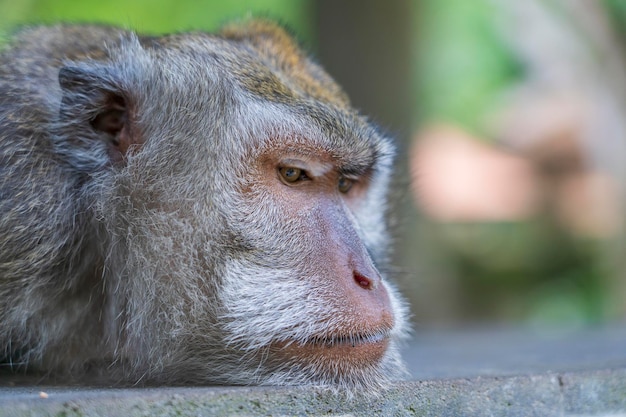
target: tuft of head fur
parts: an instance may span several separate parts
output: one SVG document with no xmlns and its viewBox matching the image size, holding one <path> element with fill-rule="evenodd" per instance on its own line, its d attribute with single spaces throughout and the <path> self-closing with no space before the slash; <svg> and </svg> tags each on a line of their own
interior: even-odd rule
<svg viewBox="0 0 626 417">
<path fill-rule="evenodd" d="M 252 162 L 277 145 L 296 148 L 303 144 L 342 163 L 373 166 L 362 203 L 347 213 L 373 261 L 382 271 L 387 261 L 386 194 L 392 167 L 394 146 L 349 105 L 346 95 L 319 66 L 308 58 L 282 28 L 262 20 L 225 28 L 219 35 L 196 33 L 146 38 L 120 29 L 94 26 L 59 26 L 35 28 L 20 34 L 0 56 L 0 315 L 0 343 L 8 360 L 65 377 L 85 378 L 96 373 L 107 380 L 134 383 L 312 384 L 350 389 L 382 387 L 405 372 L 396 346 L 406 331 L 406 308 L 393 286 L 384 279 L 395 317 L 387 352 L 378 364 L 360 367 L 274 358 L 275 343 L 308 343 L 315 334 L 330 334 L 340 326 L 337 310 L 324 301 L 333 298 L 322 277 L 300 278 L 313 261 L 294 250 L 311 231 L 282 220 L 283 213 L 272 198 L 260 191 Z M 114 100 L 125 106 L 124 147 L 93 126 L 94 118 L 110 109 Z"/>
</svg>

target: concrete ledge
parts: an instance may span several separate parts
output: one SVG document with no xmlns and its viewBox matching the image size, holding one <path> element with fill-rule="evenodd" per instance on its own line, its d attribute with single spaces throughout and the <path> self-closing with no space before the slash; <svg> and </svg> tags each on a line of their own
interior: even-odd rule
<svg viewBox="0 0 626 417">
<path fill-rule="evenodd" d="M 295 388 L 169 388 L 147 389 L 69 389 L 47 387 L 11 389 L 11 399 L 4 395 L 0 416 L 243 416 L 371 416 L 584 416 L 626 416 L 626 369 L 511 377 L 485 377 L 400 383 L 378 397 L 364 395 L 350 399 L 313 389 Z M 48 398 L 40 398 L 40 390 L 47 392 Z"/>
<path fill-rule="evenodd" d="M 626 329 L 622 326 L 598 330 L 546 336 L 528 332 L 488 331 L 421 333 L 407 349 L 406 355 L 415 381 L 399 383 L 377 397 L 365 393 L 349 398 L 312 388 L 236 387 L 151 388 L 115 389 L 37 386 L 0 386 L 0 417 L 9 416 L 249 416 L 562 416 L 589 416 L 626 417 Z M 40 392 L 46 392 L 47 398 L 41 398 Z"/>
</svg>

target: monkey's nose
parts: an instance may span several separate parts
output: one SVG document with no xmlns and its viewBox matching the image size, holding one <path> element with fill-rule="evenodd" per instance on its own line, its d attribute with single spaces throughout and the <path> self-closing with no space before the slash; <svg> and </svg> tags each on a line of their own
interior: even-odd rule
<svg viewBox="0 0 626 417">
<path fill-rule="evenodd" d="M 354 284 L 350 283 L 348 290 L 349 297 L 352 301 L 350 303 L 357 313 L 360 322 L 368 329 L 391 329 L 394 324 L 394 316 L 392 307 L 388 292 L 382 282 L 382 278 L 379 273 L 375 269 L 362 266 L 362 268 L 354 268 L 352 273 Z"/>
<path fill-rule="evenodd" d="M 375 288 L 374 280 L 354 270 L 353 275 L 354 280 L 361 288 L 371 290 Z"/>
</svg>

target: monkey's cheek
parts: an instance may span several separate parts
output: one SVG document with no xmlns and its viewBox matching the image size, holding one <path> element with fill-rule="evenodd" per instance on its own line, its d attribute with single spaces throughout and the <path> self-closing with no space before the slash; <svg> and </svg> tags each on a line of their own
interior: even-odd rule
<svg viewBox="0 0 626 417">
<path fill-rule="evenodd" d="M 389 346 L 389 338 L 382 338 L 378 340 L 354 342 L 355 343 L 346 342 L 329 344 L 319 343 L 307 343 L 303 344 L 293 343 L 288 344 L 283 342 L 274 345 L 276 356 L 292 363 L 297 364 L 307 364 L 312 365 L 321 370 L 320 367 L 327 372 L 344 372 L 348 373 L 353 369 L 369 368 L 378 365 L 383 358 Z"/>
</svg>

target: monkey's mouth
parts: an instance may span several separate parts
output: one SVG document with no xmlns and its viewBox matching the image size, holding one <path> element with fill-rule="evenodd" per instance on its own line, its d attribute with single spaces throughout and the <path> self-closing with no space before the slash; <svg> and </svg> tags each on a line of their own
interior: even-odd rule
<svg viewBox="0 0 626 417">
<path fill-rule="evenodd" d="M 332 335 L 318 336 L 310 338 L 303 342 L 283 342 L 276 344 L 279 356 L 287 357 L 299 361 L 319 363 L 340 364 L 350 367 L 358 367 L 369 366 L 379 362 L 383 357 L 389 345 L 390 337 L 389 331 L 378 331 L 371 333 L 364 334 Z"/>
</svg>

